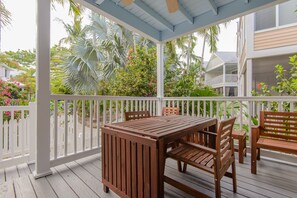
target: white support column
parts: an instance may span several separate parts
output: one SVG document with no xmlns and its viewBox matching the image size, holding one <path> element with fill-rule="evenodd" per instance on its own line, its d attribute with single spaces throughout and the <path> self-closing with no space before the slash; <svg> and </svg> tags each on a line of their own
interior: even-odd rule
<svg viewBox="0 0 297 198">
<path fill-rule="evenodd" d="M 225 88 L 226 80 L 226 66 L 224 63 L 223 68 L 223 96 L 226 96 L 226 86 Z"/>
<path fill-rule="evenodd" d="M 164 44 L 162 43 L 158 43 L 156 44 L 157 46 L 157 98 L 159 99 L 157 109 L 157 115 L 162 115 L 162 102 L 164 95 Z"/>
<path fill-rule="evenodd" d="M 37 68 L 37 85 L 36 89 L 37 95 L 37 116 L 36 151 L 36 164 L 35 168 L 34 177 L 37 178 L 43 177 L 52 173 L 50 169 L 50 18 L 51 0 L 38 0 L 37 3 Z"/>
<path fill-rule="evenodd" d="M 29 162 L 30 164 L 35 163 L 36 151 L 36 120 L 37 118 L 36 113 L 36 108 L 37 106 L 35 102 L 30 102 L 29 105 L 29 125 Z"/>
<path fill-rule="evenodd" d="M 253 72 L 252 68 L 253 64 L 252 66 L 252 60 L 250 59 L 248 60 L 247 61 L 246 76 L 247 80 L 246 78 L 246 84 L 247 96 L 252 96 L 251 91 L 252 93 L 252 82 L 253 74 L 252 76 Z"/>
</svg>

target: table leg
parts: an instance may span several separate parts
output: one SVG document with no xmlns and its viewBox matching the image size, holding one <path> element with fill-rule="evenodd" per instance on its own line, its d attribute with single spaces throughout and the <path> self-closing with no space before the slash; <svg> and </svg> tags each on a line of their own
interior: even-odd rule
<svg viewBox="0 0 297 198">
<path fill-rule="evenodd" d="M 164 196 L 164 178 L 165 164 L 166 156 L 165 158 L 166 152 L 166 146 L 164 144 L 164 140 L 159 140 L 159 172 L 158 176 L 159 176 L 158 180 L 159 186 L 158 184 L 159 190 L 158 197 L 161 198 L 165 197 Z"/>
</svg>

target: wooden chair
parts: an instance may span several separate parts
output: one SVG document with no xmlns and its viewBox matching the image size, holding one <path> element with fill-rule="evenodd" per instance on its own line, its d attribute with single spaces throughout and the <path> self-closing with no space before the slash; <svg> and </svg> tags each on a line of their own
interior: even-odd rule
<svg viewBox="0 0 297 198">
<path fill-rule="evenodd" d="M 188 164 L 205 171 L 214 175 L 215 189 L 216 197 L 221 197 L 220 181 L 223 176 L 229 177 L 233 179 L 233 192 L 237 191 L 235 162 L 233 140 L 232 135 L 232 131 L 234 123 L 236 118 L 232 118 L 221 122 L 216 134 L 207 131 L 201 132 L 212 136 L 216 136 L 216 149 L 211 148 L 183 140 L 180 140 L 180 146 L 171 150 L 167 153 L 168 157 L 175 159 L 175 160 L 185 162 L 183 163 Z M 172 179 L 164 175 L 166 182 L 197 197 L 198 195 L 202 197 L 206 196 L 201 193 Z M 232 173 L 227 172 L 228 168 L 232 165 Z M 185 170 L 186 172 L 186 165 Z"/>
<path fill-rule="evenodd" d="M 127 121 L 131 120 L 135 120 L 140 119 L 147 118 L 151 117 L 149 111 L 137 111 L 133 112 L 125 112 L 125 120 Z"/>
<path fill-rule="evenodd" d="M 163 107 L 162 114 L 163 116 L 174 115 L 179 115 L 179 108 L 177 107 Z"/>
</svg>

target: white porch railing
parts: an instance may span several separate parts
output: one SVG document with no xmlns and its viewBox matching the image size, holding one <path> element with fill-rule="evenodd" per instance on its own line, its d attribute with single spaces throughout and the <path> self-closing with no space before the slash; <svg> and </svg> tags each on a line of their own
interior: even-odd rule
<svg viewBox="0 0 297 198">
<path fill-rule="evenodd" d="M 223 75 L 216 76 L 206 81 L 206 84 L 209 85 L 216 85 L 226 83 L 237 83 L 238 79 L 238 75 L 236 74 L 225 74 L 225 81 L 224 83 L 224 79 Z"/>
<path fill-rule="evenodd" d="M 124 120 L 124 112 L 129 111 L 134 111 L 149 110 L 151 115 L 157 115 L 157 98 L 131 97 L 117 97 L 95 96 L 82 96 L 60 95 L 52 95 L 51 98 L 52 102 L 51 131 L 51 167 L 69 161 L 99 152 L 101 138 L 100 127 L 106 123 L 119 122 Z"/>
<path fill-rule="evenodd" d="M 211 117 L 215 117 L 219 120 L 225 119 L 232 116 L 236 116 L 237 118 L 235 127 L 250 132 L 251 125 L 258 124 L 259 114 L 260 110 L 297 111 L 297 97 L 166 97 L 161 99 L 153 97 L 149 98 L 143 97 L 119 97 L 97 96 L 51 95 L 51 132 L 50 136 L 51 154 L 51 167 L 100 152 L 101 133 L 100 128 L 106 123 L 119 122 L 124 120 L 124 113 L 127 111 L 134 111 L 149 110 L 152 116 L 158 115 L 158 102 L 162 103 L 162 107 L 166 106 L 179 107 L 182 115 Z M 0 107 L 0 149 L 0 167 L 4 167 L 34 160 L 35 150 L 35 127 L 36 118 L 34 112 L 34 103 L 29 106 L 21 107 Z M 5 115 L 8 111 L 12 116 L 9 120 L 5 120 Z"/>
<path fill-rule="evenodd" d="M 14 165 L 19 163 L 30 162 L 34 160 L 35 134 L 35 129 L 34 127 L 36 118 L 35 117 L 34 109 L 36 104 L 32 103 L 28 106 L 1 106 L 0 109 L 0 168 Z"/>
</svg>

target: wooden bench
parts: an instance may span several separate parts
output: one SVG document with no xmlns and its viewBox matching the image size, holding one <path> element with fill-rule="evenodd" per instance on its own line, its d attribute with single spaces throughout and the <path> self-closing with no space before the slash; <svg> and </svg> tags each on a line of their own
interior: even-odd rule
<svg viewBox="0 0 297 198">
<path fill-rule="evenodd" d="M 239 140 L 238 141 L 238 148 L 235 149 L 235 151 L 238 151 L 238 156 L 239 154 L 238 160 L 239 158 L 239 163 L 244 163 L 244 155 L 245 157 L 247 153 L 246 144 L 246 133 L 243 131 L 234 131 L 233 129 L 232 135 L 233 139 Z"/>
<path fill-rule="evenodd" d="M 297 154 L 297 112 L 271 112 L 262 111 L 260 114 L 260 126 L 252 128 L 252 148 L 251 155 L 252 159 L 251 168 L 251 172 L 256 175 L 257 169 L 257 160 L 260 160 L 260 149 L 265 149 L 292 154 Z"/>
</svg>

